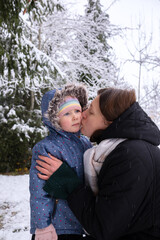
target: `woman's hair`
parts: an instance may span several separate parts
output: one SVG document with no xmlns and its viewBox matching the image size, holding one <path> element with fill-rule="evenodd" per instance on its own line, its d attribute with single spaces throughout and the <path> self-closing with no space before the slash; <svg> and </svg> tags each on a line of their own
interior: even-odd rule
<svg viewBox="0 0 160 240">
<path fill-rule="evenodd" d="M 117 118 L 126 110 L 135 102 L 136 102 L 136 97 L 135 90 L 133 89 L 129 90 L 125 89 L 107 88 L 103 88 L 105 89 L 101 89 L 98 91 L 99 99 L 99 107 L 101 112 L 107 121 L 113 121 Z M 96 130 L 92 135 L 90 139 L 90 141 L 94 142 L 98 141 L 99 136 L 100 137 L 104 130 Z"/>
<path fill-rule="evenodd" d="M 106 88 L 102 89 L 101 88 L 98 92 L 99 98 L 99 105 L 101 112 L 107 121 L 112 121 L 119 117 L 122 113 L 126 110 L 135 102 L 136 102 L 136 97 L 135 90 L 133 89 L 128 90 L 126 89 Z"/>
</svg>

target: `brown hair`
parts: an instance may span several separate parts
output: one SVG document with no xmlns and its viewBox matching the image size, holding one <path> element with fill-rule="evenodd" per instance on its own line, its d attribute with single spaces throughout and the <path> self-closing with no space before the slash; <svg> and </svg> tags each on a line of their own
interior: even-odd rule
<svg viewBox="0 0 160 240">
<path fill-rule="evenodd" d="M 105 89 L 100 89 L 98 92 L 99 97 L 100 95 L 99 102 L 99 106 L 101 111 L 103 115 L 107 121 L 112 121 L 119 117 L 123 112 L 127 109 L 135 102 L 136 102 L 136 97 L 135 90 L 133 89 L 129 90 L 125 89 L 107 88 L 103 88 Z"/>
<path fill-rule="evenodd" d="M 107 88 L 103 88 L 105 89 L 101 89 L 98 91 L 99 99 L 99 107 L 101 112 L 107 121 L 113 121 L 117 118 L 126 110 L 135 102 L 136 102 L 136 97 L 135 90 L 133 89 L 129 90 L 125 89 Z M 104 130 L 96 130 L 92 135 L 90 139 L 93 142 L 98 141 L 99 136 L 100 137 Z"/>
</svg>

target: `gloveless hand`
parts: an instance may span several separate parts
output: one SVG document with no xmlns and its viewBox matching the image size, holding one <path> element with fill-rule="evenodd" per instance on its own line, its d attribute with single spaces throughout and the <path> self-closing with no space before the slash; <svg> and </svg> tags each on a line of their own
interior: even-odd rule
<svg viewBox="0 0 160 240">
<path fill-rule="evenodd" d="M 56 158 L 50 154 L 47 154 L 50 156 L 48 157 L 40 155 L 38 156 L 40 160 L 36 160 L 36 161 L 38 165 L 36 165 L 37 170 L 41 173 L 38 173 L 38 177 L 44 180 L 48 180 L 53 173 L 62 165 L 62 161 Z M 46 175 L 41 175 L 44 174 Z M 41 161 L 42 160 L 44 161 Z"/>
<path fill-rule="evenodd" d="M 36 229 L 35 234 L 35 240 L 57 240 L 58 238 L 58 237 L 55 230 L 54 226 L 51 224 L 49 226 L 43 229 Z"/>
</svg>

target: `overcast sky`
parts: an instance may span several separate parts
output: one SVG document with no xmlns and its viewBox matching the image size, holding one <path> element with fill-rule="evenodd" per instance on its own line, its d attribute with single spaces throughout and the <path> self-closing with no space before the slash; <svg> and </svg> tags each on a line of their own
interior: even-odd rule
<svg viewBox="0 0 160 240">
<path fill-rule="evenodd" d="M 160 40 L 159 42 L 160 36 L 160 0 L 118 0 L 108 11 L 110 18 L 111 23 L 118 24 L 124 27 L 136 27 L 140 21 L 142 25 L 143 32 L 146 33 L 146 41 L 148 41 L 152 33 L 152 45 L 150 48 L 150 54 L 155 52 L 159 52 L 160 46 Z M 138 81 L 137 77 L 138 73 L 138 67 L 131 63 L 124 66 L 123 71 L 126 79 L 133 83 L 133 86 L 137 86 Z M 124 42 L 120 41 L 116 41 L 113 46 L 121 62 L 121 58 L 127 58 L 127 51 Z M 133 53 L 134 51 L 133 47 L 137 40 L 137 36 L 136 32 L 131 34 L 132 33 L 128 32 L 128 46 Z M 144 81 L 148 80 L 152 80 L 154 77 L 154 72 L 148 74 L 144 68 L 142 73 Z M 110 1 L 102 0 L 100 2 L 104 5 Z"/>
</svg>

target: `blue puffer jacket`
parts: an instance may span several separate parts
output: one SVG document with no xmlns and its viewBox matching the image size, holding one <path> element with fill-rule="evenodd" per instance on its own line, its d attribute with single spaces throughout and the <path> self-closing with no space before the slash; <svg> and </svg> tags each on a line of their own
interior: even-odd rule
<svg viewBox="0 0 160 240">
<path fill-rule="evenodd" d="M 79 137 L 79 133 L 71 133 L 60 130 L 58 131 L 53 127 L 51 123 L 44 115 L 48 108 L 48 104 L 55 94 L 55 89 L 45 94 L 42 100 L 42 112 L 43 120 L 44 124 L 48 127 L 50 135 L 35 145 L 32 151 L 32 162 L 30 172 L 30 197 L 31 219 L 31 227 L 30 231 L 33 235 L 35 232 L 36 228 L 46 228 L 51 222 L 55 228 L 58 235 L 63 234 L 82 234 L 83 230 L 79 222 L 70 209 L 66 200 L 61 200 L 55 201 L 55 199 L 50 197 L 43 189 L 45 181 L 38 178 L 37 173 L 36 164 L 36 160 L 39 159 L 38 155 L 48 156 L 48 153 L 62 160 L 67 162 L 76 172 L 79 177 L 83 180 L 83 154 L 87 149 L 91 147 L 91 144 L 87 138 L 83 136 Z"/>
</svg>

